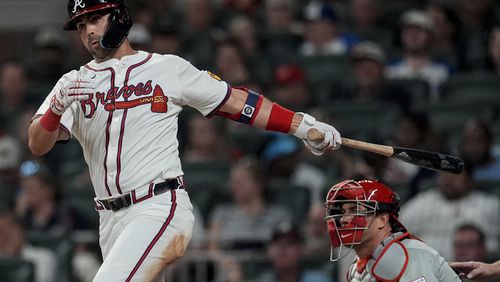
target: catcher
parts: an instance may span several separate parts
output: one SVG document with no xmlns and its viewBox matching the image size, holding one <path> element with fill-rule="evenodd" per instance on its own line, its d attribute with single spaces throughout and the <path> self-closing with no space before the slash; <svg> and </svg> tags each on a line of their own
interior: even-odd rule
<svg viewBox="0 0 500 282">
<path fill-rule="evenodd" d="M 402 223 L 398 219 L 400 205 L 398 195 L 381 182 L 365 180 L 361 181 L 346 180 L 335 185 L 329 190 L 326 200 L 326 221 L 332 247 L 330 261 L 337 261 L 346 256 L 350 250 L 355 250 L 357 257 L 353 262 L 347 274 L 347 281 L 410 281 L 414 282 L 441 281 L 462 281 L 439 254 L 439 253 L 409 233 Z"/>
</svg>

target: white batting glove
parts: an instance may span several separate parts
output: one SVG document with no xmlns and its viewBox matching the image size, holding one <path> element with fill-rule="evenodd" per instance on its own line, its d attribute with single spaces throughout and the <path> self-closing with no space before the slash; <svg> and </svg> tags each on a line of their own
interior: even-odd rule
<svg viewBox="0 0 500 282">
<path fill-rule="evenodd" d="M 303 116 L 302 120 L 297 129 L 293 135 L 302 140 L 307 148 L 315 155 L 321 155 L 327 150 L 335 150 L 339 149 L 342 143 L 341 136 L 339 132 L 332 126 L 328 124 L 318 121 L 313 117 L 307 114 L 303 113 L 297 113 Z M 324 139 L 321 141 L 312 141 L 307 138 L 307 134 L 312 127 L 317 130 L 324 134 Z"/>
<path fill-rule="evenodd" d="M 54 113 L 58 115 L 62 115 L 71 104 L 76 101 L 81 101 L 89 99 L 93 94 L 95 86 L 92 79 L 93 77 L 89 75 L 84 76 L 80 77 L 75 81 L 70 82 L 63 86 L 52 98 L 50 104 L 50 108 Z"/>
</svg>

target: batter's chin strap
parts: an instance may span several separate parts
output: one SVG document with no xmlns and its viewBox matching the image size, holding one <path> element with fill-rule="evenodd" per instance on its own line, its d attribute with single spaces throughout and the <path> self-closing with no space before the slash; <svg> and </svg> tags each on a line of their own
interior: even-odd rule
<svg viewBox="0 0 500 282">
<path fill-rule="evenodd" d="M 224 112 L 219 111 L 216 114 L 233 120 L 242 123 L 246 124 L 253 125 L 255 119 L 260 109 L 263 100 L 263 96 L 253 91 L 246 88 L 236 87 L 236 89 L 242 90 L 248 93 L 247 98 L 243 107 L 239 113 L 235 114 L 231 114 Z"/>
</svg>

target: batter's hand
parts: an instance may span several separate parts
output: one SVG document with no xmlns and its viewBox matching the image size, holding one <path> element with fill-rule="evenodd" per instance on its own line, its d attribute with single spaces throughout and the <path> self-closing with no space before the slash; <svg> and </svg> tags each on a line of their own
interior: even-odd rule
<svg viewBox="0 0 500 282">
<path fill-rule="evenodd" d="M 482 279 L 489 279 L 496 278 L 500 277 L 500 261 L 492 264 L 488 264 L 480 262 L 471 261 L 469 262 L 451 262 L 450 265 L 455 271 L 459 273 L 460 276 L 464 276 L 469 279 L 475 279 L 473 280 Z"/>
<path fill-rule="evenodd" d="M 90 99 L 94 91 L 95 86 L 93 81 L 90 75 L 85 75 L 80 77 L 75 81 L 70 82 L 63 86 L 52 98 L 50 104 L 50 108 L 54 113 L 58 115 L 62 115 L 71 104 L 76 101 L 80 101 Z"/>
<path fill-rule="evenodd" d="M 313 117 L 309 115 L 304 113 L 300 113 L 303 117 L 301 122 L 298 127 L 294 135 L 303 141 L 306 147 L 315 155 L 321 155 L 327 150 L 335 150 L 339 149 L 342 143 L 341 136 L 339 132 L 332 126 L 328 124 L 318 121 Z M 308 131 L 313 128 L 324 134 L 324 137 L 322 141 L 311 141 L 307 136 Z"/>
</svg>

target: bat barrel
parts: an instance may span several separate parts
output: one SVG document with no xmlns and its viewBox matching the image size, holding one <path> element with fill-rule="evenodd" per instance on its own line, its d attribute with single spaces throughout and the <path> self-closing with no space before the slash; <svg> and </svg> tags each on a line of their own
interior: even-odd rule
<svg viewBox="0 0 500 282">
<path fill-rule="evenodd" d="M 448 172 L 458 174 L 462 172 L 464 168 L 464 163 L 462 159 L 449 155 L 435 152 L 431 152 L 422 150 L 394 147 L 394 153 L 393 157 L 404 161 L 410 163 L 429 169 Z"/>
</svg>

